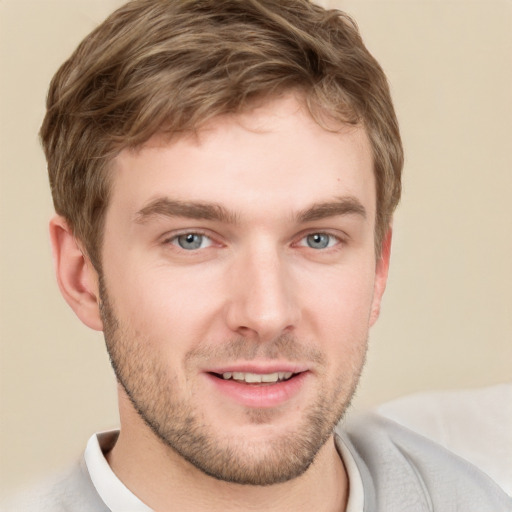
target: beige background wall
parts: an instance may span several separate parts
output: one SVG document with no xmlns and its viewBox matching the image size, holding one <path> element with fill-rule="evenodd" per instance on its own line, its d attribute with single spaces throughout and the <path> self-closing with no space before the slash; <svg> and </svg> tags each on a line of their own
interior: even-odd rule
<svg viewBox="0 0 512 512">
<path fill-rule="evenodd" d="M 407 152 L 403 201 L 396 218 L 392 269 L 381 321 L 372 333 L 370 358 L 355 405 L 360 408 L 417 390 L 483 386 L 512 379 L 512 142 L 512 2 L 508 0 L 453 1 L 445 0 L 357 0 L 322 2 L 344 8 L 356 17 L 367 44 L 389 74 Z M 36 139 L 47 85 L 54 71 L 84 35 L 120 1 L 108 0 L 0 0 L 0 189 L 1 393 L 0 450 L 2 493 L 76 457 L 93 431 L 116 426 L 115 386 L 100 336 L 82 327 L 60 297 L 54 281 L 46 227 L 52 211 L 42 153 Z"/>
</svg>

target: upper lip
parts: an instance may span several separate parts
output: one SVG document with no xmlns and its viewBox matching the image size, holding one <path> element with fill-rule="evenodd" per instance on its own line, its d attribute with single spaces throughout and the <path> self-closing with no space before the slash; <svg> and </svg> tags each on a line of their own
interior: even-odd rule
<svg viewBox="0 0 512 512">
<path fill-rule="evenodd" d="M 307 365 L 298 363 L 282 362 L 270 362 L 268 363 L 263 363 L 259 364 L 253 363 L 233 363 L 224 365 L 220 365 L 212 368 L 205 369 L 205 372 L 210 373 L 221 374 L 231 372 L 262 374 L 262 375 L 283 372 L 300 373 L 310 370 Z"/>
</svg>

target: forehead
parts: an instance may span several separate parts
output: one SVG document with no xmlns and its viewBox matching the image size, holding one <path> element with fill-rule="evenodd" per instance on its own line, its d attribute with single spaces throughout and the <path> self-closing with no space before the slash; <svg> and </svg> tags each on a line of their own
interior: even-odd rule
<svg viewBox="0 0 512 512">
<path fill-rule="evenodd" d="M 112 182 L 111 203 L 121 202 L 129 211 L 139 210 L 144 204 L 164 196 L 184 201 L 216 201 L 236 210 L 251 212 L 255 206 L 269 214 L 276 209 L 283 208 L 299 210 L 313 203 L 326 201 L 331 196 L 350 195 L 358 198 L 370 213 L 375 209 L 375 187 L 371 147 L 365 130 L 360 127 L 332 125 L 326 128 L 315 121 L 297 96 L 290 95 L 261 104 L 242 114 L 221 116 L 213 119 L 194 133 L 170 140 L 160 135 L 152 138 L 141 149 L 125 150 L 114 159 Z"/>
</svg>

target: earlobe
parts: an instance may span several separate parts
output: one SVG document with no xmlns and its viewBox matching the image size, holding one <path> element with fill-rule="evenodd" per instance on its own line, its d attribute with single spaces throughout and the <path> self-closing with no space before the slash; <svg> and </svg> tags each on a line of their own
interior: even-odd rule
<svg viewBox="0 0 512 512">
<path fill-rule="evenodd" d="M 374 291 L 371 314 L 370 315 L 370 326 L 373 326 L 379 317 L 382 298 L 386 287 L 390 261 L 392 234 L 392 227 L 390 226 L 383 239 L 382 244 L 381 253 L 377 262 L 375 278 Z"/>
<path fill-rule="evenodd" d="M 88 258 L 82 251 L 66 221 L 63 217 L 57 215 L 52 218 L 49 226 L 55 271 L 59 287 L 63 297 L 83 323 L 94 330 L 103 330 L 99 306 L 99 299 L 98 276 L 96 271 Z"/>
</svg>

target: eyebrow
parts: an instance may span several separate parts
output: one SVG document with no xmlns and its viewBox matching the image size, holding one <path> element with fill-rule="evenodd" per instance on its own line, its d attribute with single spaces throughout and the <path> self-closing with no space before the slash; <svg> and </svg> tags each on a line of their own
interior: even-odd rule
<svg viewBox="0 0 512 512">
<path fill-rule="evenodd" d="M 237 216 L 227 210 L 219 204 L 207 202 L 190 202 L 175 200 L 163 197 L 156 199 L 137 212 L 135 216 L 135 221 L 140 224 L 144 224 L 153 217 L 157 216 L 172 217 L 180 217 L 192 219 L 217 221 L 234 224 L 237 222 Z"/>
<path fill-rule="evenodd" d="M 135 216 L 135 221 L 140 224 L 146 223 L 153 217 L 159 216 L 170 217 L 180 217 L 192 219 L 217 221 L 232 224 L 236 224 L 238 220 L 237 215 L 217 203 L 203 202 L 187 202 L 162 197 L 154 200 L 137 212 Z M 298 212 L 294 217 L 298 223 L 305 223 L 342 215 L 358 215 L 366 219 L 366 210 L 359 200 L 354 197 L 348 196 L 339 198 L 334 201 L 319 203 Z"/>
<path fill-rule="evenodd" d="M 364 220 L 367 216 L 366 210 L 357 198 L 350 196 L 345 196 L 336 199 L 335 201 L 330 202 L 318 203 L 306 209 L 299 212 L 296 217 L 298 222 L 302 223 L 320 220 L 331 217 L 343 215 L 356 215 L 361 216 Z"/>
</svg>

